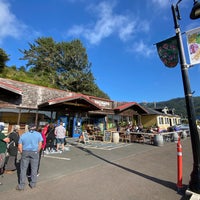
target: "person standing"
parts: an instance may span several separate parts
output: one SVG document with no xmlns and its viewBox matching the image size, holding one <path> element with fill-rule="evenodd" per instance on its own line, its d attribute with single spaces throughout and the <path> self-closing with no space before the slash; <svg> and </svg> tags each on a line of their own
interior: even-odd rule
<svg viewBox="0 0 200 200">
<path fill-rule="evenodd" d="M 38 130 L 38 132 L 40 132 L 43 139 L 42 145 L 39 153 L 39 159 L 38 163 L 37 176 L 41 175 L 39 174 L 40 164 L 42 154 L 46 146 L 46 136 L 48 125 L 47 128 L 43 128 L 42 130 L 41 126 Z"/>
<path fill-rule="evenodd" d="M 19 135 L 18 131 L 19 129 L 19 125 L 15 125 L 13 129 L 13 133 L 12 131 L 6 139 L 6 141 L 9 145 L 8 150 L 8 154 L 9 154 L 5 165 L 5 169 L 4 173 L 8 174 L 12 174 L 16 169 L 16 165 L 18 152 L 18 147 Z"/>
<path fill-rule="evenodd" d="M 54 124 L 50 124 L 49 127 L 48 131 L 46 135 L 46 149 L 45 147 L 46 153 L 53 152 L 54 152 L 55 148 L 55 133 L 54 135 L 55 129 Z"/>
<path fill-rule="evenodd" d="M 43 127 L 42 131 L 42 135 L 43 134 L 46 136 L 49 129 L 50 124 L 48 123 Z"/>
<path fill-rule="evenodd" d="M 62 151 L 60 152 L 64 151 L 64 145 L 66 133 L 66 129 L 63 127 L 63 123 L 61 120 L 59 127 L 58 125 L 55 129 L 55 133 L 54 131 L 56 138 L 56 142 L 57 146 L 56 150 L 59 151 L 60 143 L 61 145 Z"/>
<path fill-rule="evenodd" d="M 42 146 L 42 142 L 43 140 L 42 135 L 38 132 L 36 130 L 36 125 L 32 124 L 30 124 L 29 127 L 29 131 L 28 131 L 21 135 L 18 144 L 18 149 L 21 154 L 20 169 L 20 177 L 18 187 L 17 185 L 16 190 L 20 190 L 18 191 L 24 190 L 26 180 L 27 170 L 30 163 L 31 173 L 31 178 L 29 184 L 30 187 L 32 188 L 36 187 L 37 178 L 37 174 L 39 158 L 39 153 Z"/>
<path fill-rule="evenodd" d="M 2 131 L 4 130 L 4 126 L 2 125 L 0 125 L 0 175 L 3 174 L 5 161 L 7 146 L 6 139 L 5 141 L 6 137 Z M 1 181 L 0 184 L 1 185 L 2 185 Z"/>
</svg>

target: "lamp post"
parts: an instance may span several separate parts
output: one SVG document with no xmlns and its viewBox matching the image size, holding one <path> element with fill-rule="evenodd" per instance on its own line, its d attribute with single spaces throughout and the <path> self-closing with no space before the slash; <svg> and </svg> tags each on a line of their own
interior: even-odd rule
<svg viewBox="0 0 200 200">
<path fill-rule="evenodd" d="M 200 17 L 200 3 L 196 0 L 194 0 L 194 4 L 192 10 L 190 14 L 190 18 L 192 19 L 196 19 Z"/>
<path fill-rule="evenodd" d="M 188 66 L 186 63 L 185 53 L 184 51 L 181 32 L 178 22 L 181 19 L 180 16 L 178 5 L 181 1 L 182 0 L 179 0 L 176 5 L 171 6 L 175 28 L 175 29 L 177 40 L 179 55 L 180 62 L 181 68 L 182 78 L 184 90 L 188 120 L 190 129 L 191 141 L 193 157 L 193 170 L 191 173 L 191 178 L 189 184 L 189 190 L 196 193 L 200 194 L 200 135 L 199 135 L 196 123 L 196 116 L 193 102 L 188 73 Z M 200 17 L 198 12 L 196 13 L 195 17 Z M 194 1 L 194 5 L 196 2 L 198 1 Z"/>
</svg>

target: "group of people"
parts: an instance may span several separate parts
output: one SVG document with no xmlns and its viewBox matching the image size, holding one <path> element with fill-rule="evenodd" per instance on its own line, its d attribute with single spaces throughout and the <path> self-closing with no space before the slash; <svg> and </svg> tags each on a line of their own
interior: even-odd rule
<svg viewBox="0 0 200 200">
<path fill-rule="evenodd" d="M 50 151 L 55 147 L 58 152 L 61 145 L 61 151 L 64 151 L 64 147 L 66 134 L 66 130 L 63 126 L 62 121 L 56 127 L 52 124 L 48 124 L 43 128 L 39 128 L 37 129 L 35 124 L 30 124 L 28 127 L 28 131 L 20 135 L 18 134 L 19 127 L 18 125 L 14 126 L 13 131 L 7 136 L 2 132 L 4 128 L 1 124 L 0 127 L 0 174 L 6 173 L 9 174 L 14 172 L 17 168 L 17 156 L 21 153 L 20 166 L 20 171 L 19 182 L 16 188 L 16 190 L 20 191 L 24 190 L 27 177 L 29 177 L 29 187 L 32 188 L 36 187 L 37 177 L 39 176 L 40 162 L 42 153 L 47 147 Z M 56 148 L 55 145 L 55 139 L 56 141 Z M 2 184 L 0 181 L 0 185 Z"/>
<path fill-rule="evenodd" d="M 48 130 L 46 136 L 46 145 L 44 150 L 47 152 L 54 152 L 54 151 L 62 153 L 64 150 L 65 140 L 66 134 L 66 130 L 63 125 L 63 124 L 62 120 L 55 128 L 53 124 L 49 125 L 46 126 L 48 126 Z M 56 142 L 56 146 L 55 148 L 55 144 Z M 61 147 L 61 151 L 60 149 Z"/>
<path fill-rule="evenodd" d="M 133 123 L 129 122 L 126 128 L 126 134 L 129 134 L 131 132 L 142 132 L 143 130 L 143 125 L 141 124 L 137 126 L 138 125 L 133 125 L 131 124 Z"/>
</svg>

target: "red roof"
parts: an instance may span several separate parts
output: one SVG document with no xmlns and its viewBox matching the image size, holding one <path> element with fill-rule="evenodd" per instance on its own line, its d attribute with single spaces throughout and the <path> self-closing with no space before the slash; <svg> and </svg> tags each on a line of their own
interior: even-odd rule
<svg viewBox="0 0 200 200">
<path fill-rule="evenodd" d="M 20 89 L 16 87 L 14 87 L 14 86 L 4 82 L 0 81 L 0 88 L 2 88 L 10 91 L 21 95 L 23 91 Z"/>
<path fill-rule="evenodd" d="M 70 96 L 61 98 L 57 98 L 49 100 L 45 103 L 44 104 L 53 105 L 55 104 L 67 102 L 75 100 L 83 100 L 87 102 L 97 108 L 97 110 L 102 109 L 99 106 L 92 101 L 86 96 L 82 94 L 77 94 Z M 42 104 L 40 105 L 41 107 L 42 105 Z"/>
<path fill-rule="evenodd" d="M 128 103 L 124 103 L 124 104 L 119 106 L 113 109 L 116 111 L 119 111 L 120 112 L 129 108 L 133 106 L 136 106 L 143 110 L 145 112 L 147 112 L 145 109 L 135 102 L 126 102 Z"/>
</svg>

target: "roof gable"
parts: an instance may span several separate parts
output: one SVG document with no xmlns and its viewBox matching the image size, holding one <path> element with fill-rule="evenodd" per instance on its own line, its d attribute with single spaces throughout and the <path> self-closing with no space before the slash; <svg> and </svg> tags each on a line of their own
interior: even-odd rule
<svg viewBox="0 0 200 200">
<path fill-rule="evenodd" d="M 120 112 L 124 111 L 125 110 L 130 108 L 134 108 L 136 110 L 141 113 L 147 113 L 147 111 L 141 106 L 135 102 L 128 102 L 126 103 L 125 103 L 116 107 L 117 108 L 114 108 L 115 111 Z"/>
<path fill-rule="evenodd" d="M 24 92 L 20 89 L 10 84 L 0 81 L 0 88 L 2 88 L 6 90 L 10 91 L 17 94 L 22 95 L 22 92 Z"/>
<path fill-rule="evenodd" d="M 82 107 L 86 109 L 86 107 L 91 108 L 88 110 L 101 110 L 101 108 L 87 97 L 87 96 L 80 94 L 76 94 L 74 95 L 69 97 L 57 98 L 49 100 L 46 102 L 39 105 L 38 106 L 39 108 L 43 108 L 48 106 L 56 106 L 54 105 L 60 106 L 58 105 L 65 106 L 71 106 Z"/>
</svg>

